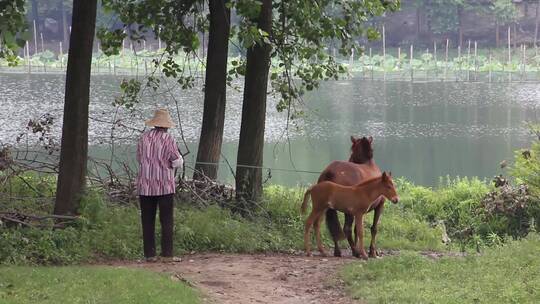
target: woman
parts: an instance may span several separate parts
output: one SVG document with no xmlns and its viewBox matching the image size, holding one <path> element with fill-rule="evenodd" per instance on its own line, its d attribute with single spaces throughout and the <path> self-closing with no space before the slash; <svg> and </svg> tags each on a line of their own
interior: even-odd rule
<svg viewBox="0 0 540 304">
<path fill-rule="evenodd" d="M 155 243 L 155 221 L 157 208 L 159 208 L 162 235 L 161 240 L 161 256 L 166 260 L 173 261 L 173 198 L 175 191 L 175 185 L 174 168 L 183 166 L 183 158 L 179 152 L 174 137 L 166 131 L 175 126 L 167 110 L 156 110 L 153 118 L 144 123 L 149 126 L 154 128 L 142 134 L 137 147 L 137 160 L 139 164 L 139 171 L 137 179 L 137 190 L 140 198 L 141 216 L 143 232 L 144 254 L 146 260 L 150 262 L 157 261 Z"/>
</svg>

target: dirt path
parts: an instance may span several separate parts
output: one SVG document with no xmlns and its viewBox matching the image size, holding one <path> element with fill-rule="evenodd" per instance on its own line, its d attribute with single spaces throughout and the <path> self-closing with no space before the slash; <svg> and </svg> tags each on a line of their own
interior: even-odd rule
<svg viewBox="0 0 540 304">
<path fill-rule="evenodd" d="M 338 270 L 347 263 L 360 261 L 352 258 L 336 258 L 308 257 L 297 255 L 263 255 L 197 254 L 184 256 L 181 262 L 169 263 L 128 263 L 122 262 L 109 264 L 114 266 L 142 268 L 154 271 L 169 273 L 172 279 L 186 281 L 203 291 L 204 302 L 211 303 L 233 303 L 237 304 L 252 303 L 286 303 L 290 304 L 303 303 L 329 303 L 343 304 L 355 303 L 344 294 L 343 283 L 337 277 Z"/>
</svg>

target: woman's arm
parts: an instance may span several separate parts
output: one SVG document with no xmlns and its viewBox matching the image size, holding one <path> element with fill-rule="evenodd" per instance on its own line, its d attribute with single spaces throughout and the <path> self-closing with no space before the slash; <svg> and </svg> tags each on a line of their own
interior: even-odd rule
<svg viewBox="0 0 540 304">
<path fill-rule="evenodd" d="M 178 149 L 175 139 L 171 136 L 169 136 L 170 140 L 169 141 L 168 147 L 169 153 L 169 159 L 171 162 L 171 166 L 174 168 L 182 167 L 183 163 L 183 158 Z"/>
</svg>

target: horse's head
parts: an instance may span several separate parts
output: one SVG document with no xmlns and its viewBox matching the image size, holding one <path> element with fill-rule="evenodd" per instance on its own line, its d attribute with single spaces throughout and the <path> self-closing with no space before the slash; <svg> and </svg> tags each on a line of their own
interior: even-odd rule
<svg viewBox="0 0 540 304">
<path fill-rule="evenodd" d="M 387 173 L 385 172 L 384 171 L 382 175 L 383 193 L 381 194 L 394 203 L 398 203 L 399 201 L 399 197 L 396 191 L 395 187 L 393 183 L 391 172 Z"/>
<path fill-rule="evenodd" d="M 351 140 L 352 144 L 351 149 L 351 155 L 349 161 L 360 164 L 367 162 L 373 158 L 373 152 L 372 143 L 373 139 L 370 135 L 369 137 L 356 138 L 353 136 L 351 136 Z"/>
</svg>

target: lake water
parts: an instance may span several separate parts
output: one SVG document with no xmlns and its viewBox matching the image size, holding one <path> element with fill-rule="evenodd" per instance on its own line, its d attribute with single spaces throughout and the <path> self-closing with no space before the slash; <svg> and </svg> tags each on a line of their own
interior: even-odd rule
<svg viewBox="0 0 540 304">
<path fill-rule="evenodd" d="M 305 95 L 302 107 L 306 115 L 294 121 L 287 130 L 285 114 L 276 112 L 274 99 L 269 100 L 265 139 L 266 138 L 264 166 L 272 169 L 270 183 L 289 185 L 308 184 L 316 180 L 318 174 L 331 160 L 348 159 L 351 135 L 370 135 L 374 137 L 375 159 L 382 169 L 391 171 L 397 176 L 403 176 L 418 184 L 437 185 L 441 176 L 468 176 L 491 177 L 500 172 L 499 163 L 503 160 L 511 160 L 515 149 L 527 146 L 531 138 L 525 126 L 526 122 L 538 121 L 540 98 L 540 85 L 528 83 L 483 83 L 431 82 L 427 83 L 389 82 L 350 79 L 324 83 L 318 91 Z M 173 81 L 158 92 L 145 90 L 142 104 L 134 111 L 117 110 L 111 104 L 119 92 L 120 76 L 92 76 L 90 137 L 92 156 L 109 159 L 112 120 L 117 122 L 113 132 L 115 139 L 115 155 L 133 162 L 133 143 L 143 126 L 142 121 L 150 116 L 154 107 L 168 107 L 177 121 L 177 107 L 182 126 L 183 134 L 191 151 L 186 160 L 191 167 L 194 162 L 202 115 L 203 96 L 201 83 L 196 89 L 182 91 L 174 88 Z M 24 128 L 28 120 L 49 112 L 56 118 L 52 133 L 59 136 L 61 128 L 64 86 L 64 76 L 57 75 L 0 74 L 0 142 L 14 143 L 16 137 Z M 239 89 L 229 89 L 223 155 L 234 168 L 240 123 L 242 93 Z M 220 168 L 220 178 L 231 183 L 232 175 L 224 162 Z M 181 144 L 179 128 L 172 131 Z M 304 171 L 311 172 L 290 172 L 277 169 Z"/>
</svg>

